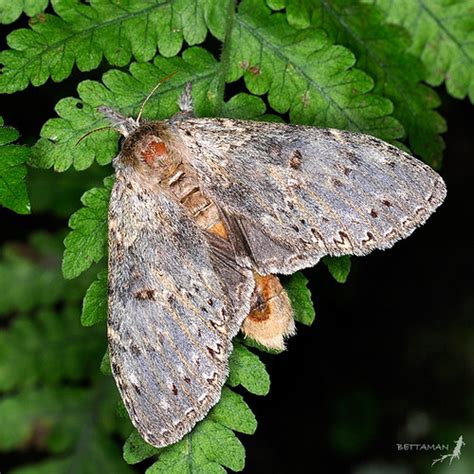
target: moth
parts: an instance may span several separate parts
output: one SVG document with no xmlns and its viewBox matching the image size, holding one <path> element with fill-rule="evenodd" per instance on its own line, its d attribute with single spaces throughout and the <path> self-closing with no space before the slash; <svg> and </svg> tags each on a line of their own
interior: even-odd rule
<svg viewBox="0 0 474 474">
<path fill-rule="evenodd" d="M 375 249 L 387 249 L 422 225 L 446 197 L 445 183 L 436 172 L 410 155 L 378 139 L 358 133 L 306 126 L 215 118 L 194 118 L 190 85 L 186 86 L 179 102 L 180 112 L 165 121 L 141 121 L 126 117 L 105 106 L 99 109 L 124 138 L 120 151 L 113 161 L 116 176 L 109 207 L 109 296 L 108 334 L 111 369 L 133 424 L 148 443 L 159 448 L 181 440 L 218 400 L 227 375 L 231 341 L 240 329 L 270 347 L 283 347 L 283 339 L 295 331 L 289 300 L 275 274 L 288 274 L 316 264 L 323 256 L 364 255 Z"/>
</svg>

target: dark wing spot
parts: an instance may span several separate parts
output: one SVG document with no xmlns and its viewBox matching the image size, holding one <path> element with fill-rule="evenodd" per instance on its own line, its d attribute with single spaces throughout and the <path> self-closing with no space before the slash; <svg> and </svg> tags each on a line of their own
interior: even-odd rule
<svg viewBox="0 0 474 474">
<path fill-rule="evenodd" d="M 382 203 L 384 205 L 387 207 L 391 207 L 393 205 L 387 200 L 383 200 Z"/>
<path fill-rule="evenodd" d="M 392 229 L 384 236 L 386 239 L 391 240 L 397 237 L 398 236 L 398 232 L 394 229 Z"/>
<path fill-rule="evenodd" d="M 370 213 L 371 217 L 376 218 L 378 217 L 378 214 L 373 208 Z"/>
<path fill-rule="evenodd" d="M 302 155 L 300 151 L 299 150 L 295 150 L 292 154 L 289 161 L 290 167 L 296 170 L 298 170 L 300 168 L 302 160 Z"/>
<path fill-rule="evenodd" d="M 121 374 L 121 370 L 117 363 L 113 362 L 111 365 L 113 372 L 116 376 L 120 376 Z"/>
<path fill-rule="evenodd" d="M 333 178 L 333 183 L 335 186 L 340 188 L 344 187 L 343 183 L 339 180 L 337 178 Z"/>
<path fill-rule="evenodd" d="M 426 211 L 426 209 L 422 207 L 419 207 L 416 211 L 416 215 L 418 216 L 424 214 Z"/>
<path fill-rule="evenodd" d="M 348 160 L 352 163 L 354 164 L 358 164 L 360 163 L 360 159 L 357 155 L 356 153 L 351 150 L 345 150 L 343 153 Z"/>
<path fill-rule="evenodd" d="M 132 386 L 138 395 L 141 395 L 141 391 L 138 385 L 134 384 L 132 384 Z"/>
<path fill-rule="evenodd" d="M 214 356 L 217 355 L 221 353 L 222 347 L 220 344 L 217 344 L 217 349 L 214 349 L 208 346 L 206 346 L 206 347 L 208 351 L 212 357 L 216 357 Z"/>
<path fill-rule="evenodd" d="M 391 161 L 386 163 L 388 164 L 387 165 L 393 169 L 394 167 L 395 169 L 396 164 L 395 166 L 395 162 Z"/>
<path fill-rule="evenodd" d="M 138 299 L 145 300 L 155 300 L 155 290 L 147 289 L 142 289 L 135 293 L 135 297 Z"/>
<path fill-rule="evenodd" d="M 184 381 L 189 384 L 191 383 L 191 379 L 190 378 L 186 376 L 185 378 L 184 376 Z"/>
<path fill-rule="evenodd" d="M 213 320 L 209 320 L 209 322 L 212 326 L 213 328 L 217 329 L 221 328 L 225 324 L 224 322 L 220 322 L 220 323 Z M 220 313 L 222 314 L 225 312 L 223 311 Z"/>
<path fill-rule="evenodd" d="M 349 168 L 344 166 L 343 169 L 343 173 L 344 171 L 345 176 L 349 176 L 351 174 L 352 170 L 352 169 Z"/>
<path fill-rule="evenodd" d="M 139 356 L 141 354 L 141 350 L 140 349 L 136 344 L 132 342 L 130 345 L 130 349 L 131 353 L 135 356 Z"/>
<path fill-rule="evenodd" d="M 209 384 L 214 385 L 218 380 L 218 375 L 217 373 L 213 373 L 212 377 L 206 379 Z"/>
<path fill-rule="evenodd" d="M 178 390 L 174 384 L 172 386 L 172 391 L 175 396 L 179 395 L 178 394 Z"/>
<path fill-rule="evenodd" d="M 371 241 L 374 240 L 374 237 L 372 233 L 371 232 L 367 232 L 367 239 L 363 240 L 362 243 L 365 244 L 366 244 Z"/>
<path fill-rule="evenodd" d="M 147 342 L 146 344 L 145 342 L 145 351 L 149 353 L 157 352 L 156 351 L 156 350 L 151 344 Z"/>
<path fill-rule="evenodd" d="M 133 186 L 129 181 L 126 186 L 127 186 L 128 189 L 133 190 Z"/>
<path fill-rule="evenodd" d="M 334 239 L 334 241 L 337 245 L 338 244 L 344 245 L 346 240 L 349 241 L 349 237 L 348 234 L 342 231 L 339 231 L 340 240 Z"/>
</svg>

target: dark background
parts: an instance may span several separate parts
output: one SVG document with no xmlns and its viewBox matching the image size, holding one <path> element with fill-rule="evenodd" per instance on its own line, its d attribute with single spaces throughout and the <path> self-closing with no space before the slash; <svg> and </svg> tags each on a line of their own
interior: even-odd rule
<svg viewBox="0 0 474 474">
<path fill-rule="evenodd" d="M 262 355 L 271 376 L 272 386 L 268 397 L 245 396 L 260 425 L 254 436 L 239 435 L 247 450 L 246 473 L 328 472 L 405 474 L 431 472 L 470 473 L 474 472 L 473 382 L 474 368 L 473 289 L 472 189 L 474 181 L 472 107 L 469 102 L 452 99 L 440 88 L 442 103 L 440 110 L 450 129 L 444 136 L 447 146 L 441 174 L 447 182 L 448 196 L 445 203 L 423 228 L 391 250 L 352 260 L 353 268 L 346 285 L 336 284 L 323 264 L 307 272 L 317 314 L 313 328 L 299 326 L 299 332 L 289 343 L 287 352 L 277 356 Z M 73 95 L 78 82 L 87 78 L 100 79 L 102 70 L 87 74 L 76 74 L 59 86 L 52 83 L 9 96 L 2 96 L 0 112 L 6 123 L 19 129 L 24 140 L 34 142 L 43 123 L 54 115 L 53 106 L 60 98 Z M 65 220 L 47 214 L 20 216 L 1 209 L 2 240 L 24 240 L 33 229 L 58 229 L 65 227 Z M 397 443 L 449 443 L 451 450 L 460 434 L 466 442 L 461 461 L 429 468 L 432 460 L 443 452 L 397 451 Z"/>
</svg>

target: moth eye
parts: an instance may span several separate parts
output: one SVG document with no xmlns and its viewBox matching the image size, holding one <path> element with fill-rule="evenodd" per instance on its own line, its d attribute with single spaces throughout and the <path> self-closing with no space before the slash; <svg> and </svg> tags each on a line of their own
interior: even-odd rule
<svg viewBox="0 0 474 474">
<path fill-rule="evenodd" d="M 119 147 L 122 148 L 125 141 L 125 139 L 126 137 L 122 135 L 121 135 L 119 139 Z"/>
</svg>

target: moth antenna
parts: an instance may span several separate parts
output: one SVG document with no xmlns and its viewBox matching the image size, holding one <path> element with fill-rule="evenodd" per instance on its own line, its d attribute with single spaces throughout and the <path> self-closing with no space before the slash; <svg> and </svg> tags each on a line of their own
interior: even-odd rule
<svg viewBox="0 0 474 474">
<path fill-rule="evenodd" d="M 126 137 L 136 129 L 137 129 L 139 125 L 134 119 L 126 117 L 120 113 L 111 108 L 107 106 L 101 106 L 97 108 L 97 111 L 104 115 L 106 119 L 110 122 L 112 127 L 124 136 Z"/>
<path fill-rule="evenodd" d="M 139 114 L 138 115 L 135 121 L 139 124 L 145 106 L 149 99 L 153 96 L 156 91 L 161 85 L 162 84 L 176 74 L 176 71 L 175 71 L 161 79 L 154 87 L 144 100 L 140 108 Z"/>
<path fill-rule="evenodd" d="M 191 82 L 187 82 L 179 100 L 179 107 L 182 112 L 192 113 L 193 111 L 192 88 L 192 84 Z"/>
<path fill-rule="evenodd" d="M 94 129 L 81 136 L 75 145 L 77 146 L 80 143 L 86 138 L 90 135 L 96 132 L 108 129 L 110 129 L 113 127 L 110 125 L 108 126 L 106 126 Z"/>
</svg>

